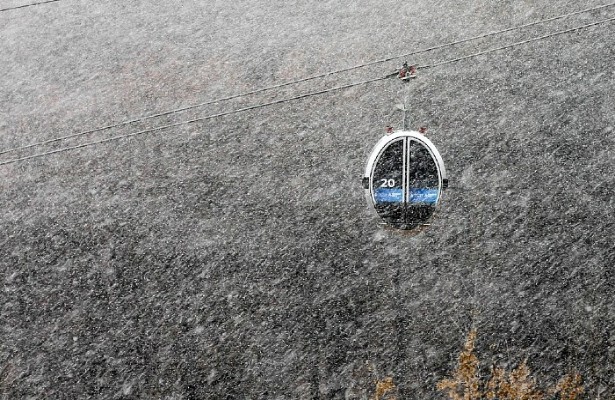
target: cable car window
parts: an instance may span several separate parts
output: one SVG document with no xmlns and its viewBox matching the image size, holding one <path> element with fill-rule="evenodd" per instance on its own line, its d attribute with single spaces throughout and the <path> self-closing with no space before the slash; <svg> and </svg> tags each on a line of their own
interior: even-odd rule
<svg viewBox="0 0 615 400">
<path fill-rule="evenodd" d="M 439 196 L 439 178 L 437 164 L 428 149 L 423 145 L 413 140 L 410 140 L 408 154 L 408 203 L 413 204 L 436 204 Z"/>
<path fill-rule="evenodd" d="M 383 149 L 375 163 L 374 169 L 372 175 L 373 198 L 376 210 L 385 221 L 394 225 L 403 222 L 404 194 L 403 188 L 404 182 L 404 140 L 400 139 L 391 143 Z"/>
</svg>

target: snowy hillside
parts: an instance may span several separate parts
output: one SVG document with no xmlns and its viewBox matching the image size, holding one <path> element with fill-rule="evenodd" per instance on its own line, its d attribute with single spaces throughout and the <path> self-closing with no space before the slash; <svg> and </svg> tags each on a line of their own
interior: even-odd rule
<svg viewBox="0 0 615 400">
<path fill-rule="evenodd" d="M 446 64 L 441 62 L 615 17 L 615 5 L 384 62 L 380 60 L 605 4 L 600 2 L 372 1 L 101 2 L 63 0 L 0 12 L 0 319 L 0 393 L 7 398 L 284 399 L 449 398 L 435 385 L 451 376 L 469 333 L 476 328 L 475 352 L 483 379 L 494 364 L 510 372 L 525 361 L 541 392 L 575 371 L 582 376 L 586 399 L 609 399 L 615 397 L 615 161 L 615 20 Z M 383 228 L 367 207 L 360 182 L 369 152 L 389 124 L 401 129 L 403 115 L 394 105 L 406 102 L 408 128 L 428 127 L 427 135 L 441 152 L 451 180 L 432 226 L 415 236 Z M 403 61 L 425 67 L 407 84 L 393 77 L 289 101 L 282 100 L 373 79 L 395 72 Z M 326 76 L 228 100 L 211 101 L 316 75 Z M 208 104 L 131 123 L 122 122 L 204 103 Z M 110 125 L 114 127 L 48 143 L 44 142 Z M 273 102 L 269 105 L 217 117 L 213 115 Z M 24 0 L 9 0 L 0 9 L 26 4 Z M 363 64 L 371 65 L 335 74 L 326 73 Z"/>
</svg>

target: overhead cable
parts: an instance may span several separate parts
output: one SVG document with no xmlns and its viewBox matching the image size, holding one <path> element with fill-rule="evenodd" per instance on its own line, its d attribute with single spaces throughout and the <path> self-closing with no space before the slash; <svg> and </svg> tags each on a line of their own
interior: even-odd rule
<svg viewBox="0 0 615 400">
<path fill-rule="evenodd" d="M 210 115 L 172 124 L 165 125 L 128 134 L 116 136 L 96 141 L 89 142 L 77 145 L 8 160 L 0 162 L 0 166 L 42 157 L 63 152 L 91 146 L 149 133 L 197 122 L 253 110 L 279 104 L 345 89 L 391 78 L 397 75 L 397 71 L 376 78 L 348 84 L 278 100 L 238 109 Z M 534 38 L 521 41 L 460 57 L 417 67 L 423 69 L 432 68 L 480 56 L 486 54 L 511 48 L 528 43 L 549 38 L 560 35 L 577 31 L 609 22 L 614 21 L 615 17 L 611 17 L 600 21 L 560 31 Z"/>
<path fill-rule="evenodd" d="M 594 11 L 613 6 L 615 6 L 615 2 L 606 4 L 549 18 L 528 23 L 459 40 L 402 54 L 380 59 L 353 66 L 335 70 L 299 79 L 249 91 L 171 110 L 154 114 L 143 116 L 128 120 L 84 131 L 30 144 L 23 146 L 0 151 L 0 155 L 16 151 L 24 150 L 33 147 L 45 145 L 60 141 L 82 136 L 140 122 L 159 117 L 173 114 L 217 103 L 257 94 L 276 89 L 326 77 L 337 74 L 402 58 L 429 52 L 456 45 L 480 39 L 553 21 L 588 12 Z"/>
<path fill-rule="evenodd" d="M 533 38 L 490 49 L 474 53 L 464 56 L 435 63 L 418 66 L 417 68 L 422 69 L 432 68 L 476 57 L 482 55 L 507 49 L 521 45 L 549 38 L 556 36 L 573 32 L 591 27 L 615 20 L 615 17 L 611 17 L 597 22 L 591 23 L 576 27 Z"/>
<path fill-rule="evenodd" d="M 370 83 L 387 79 L 396 74 L 395 73 L 367 80 L 344 85 L 287 98 L 238 109 L 197 118 L 172 124 L 165 125 L 128 134 L 115 136 L 100 140 L 85 143 L 78 145 L 67 147 L 35 154 L 20 158 L 12 159 L 0 162 L 0 166 L 50 155 L 91 146 L 104 143 L 132 137 L 144 134 L 202 121 L 256 109 L 314 96 Z"/>
<path fill-rule="evenodd" d="M 59 0 L 46 0 L 48 1 L 43 1 L 35 3 L 31 3 L 18 6 L 4 8 L 0 9 L 0 12 L 2 12 L 20 9 L 33 6 L 56 2 L 61 1 Z"/>
</svg>

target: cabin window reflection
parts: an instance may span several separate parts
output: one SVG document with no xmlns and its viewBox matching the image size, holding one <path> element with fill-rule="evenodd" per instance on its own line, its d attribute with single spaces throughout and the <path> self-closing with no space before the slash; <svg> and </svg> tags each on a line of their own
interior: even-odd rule
<svg viewBox="0 0 615 400">
<path fill-rule="evenodd" d="M 404 223 L 405 219 L 404 210 L 405 207 L 404 202 L 403 182 L 404 154 L 404 140 L 400 139 L 391 143 L 381 153 L 375 164 L 372 176 L 372 184 L 374 201 L 376 210 L 381 218 L 386 222 L 394 226 L 398 226 Z"/>
<path fill-rule="evenodd" d="M 409 157 L 408 170 L 409 184 L 410 188 L 437 188 L 439 185 L 438 169 L 435 161 L 427 148 L 423 145 L 415 141 L 411 141 L 409 145 Z"/>
<path fill-rule="evenodd" d="M 380 188 L 397 188 L 401 189 L 403 184 L 402 178 L 403 172 L 403 140 L 399 140 L 392 143 L 382 151 L 380 158 L 376 162 L 373 175 L 373 186 L 375 189 Z"/>
</svg>

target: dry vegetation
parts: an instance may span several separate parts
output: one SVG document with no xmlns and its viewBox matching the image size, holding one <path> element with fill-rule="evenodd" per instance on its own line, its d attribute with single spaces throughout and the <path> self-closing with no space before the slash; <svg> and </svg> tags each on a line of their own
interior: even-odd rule
<svg viewBox="0 0 615 400">
<path fill-rule="evenodd" d="M 391 377 L 386 377 L 385 379 L 376 382 L 376 390 L 375 395 L 373 399 L 376 400 L 384 400 L 385 396 L 395 390 L 396 387 Z M 396 397 L 391 397 L 387 400 L 396 400 Z"/>
<path fill-rule="evenodd" d="M 458 358 L 458 365 L 451 378 L 444 379 L 438 382 L 437 389 L 446 393 L 451 400 L 545 400 L 549 399 L 572 400 L 578 399 L 584 390 L 582 383 L 581 376 L 577 373 L 566 375 L 555 385 L 543 390 L 539 389 L 535 380 L 532 376 L 526 361 L 510 372 L 494 365 L 491 369 L 490 377 L 486 378 L 481 377 L 479 373 L 479 361 L 474 352 L 477 330 L 472 330 L 467 337 L 464 347 Z"/>
</svg>

